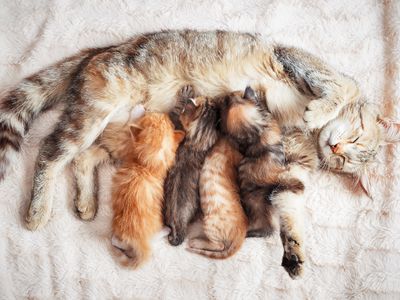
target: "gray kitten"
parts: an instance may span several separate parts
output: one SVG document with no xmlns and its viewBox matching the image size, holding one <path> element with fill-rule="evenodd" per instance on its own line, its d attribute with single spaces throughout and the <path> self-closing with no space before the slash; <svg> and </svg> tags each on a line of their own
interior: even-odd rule
<svg viewBox="0 0 400 300">
<path fill-rule="evenodd" d="M 186 237 L 188 225 L 193 219 L 199 208 L 199 177 L 205 159 L 209 151 L 218 139 L 218 135 L 216 127 L 218 118 L 218 113 L 215 105 L 209 98 L 203 97 L 198 97 L 192 98 L 186 97 L 182 111 L 171 115 L 173 119 L 179 113 L 179 121 L 182 127 L 186 132 L 185 138 L 177 150 L 176 163 L 169 171 L 164 184 L 164 221 L 166 225 L 170 227 L 171 231 L 168 237 L 170 244 L 176 246 L 182 243 Z M 188 89 L 188 96 L 192 95 L 192 91 Z"/>
</svg>

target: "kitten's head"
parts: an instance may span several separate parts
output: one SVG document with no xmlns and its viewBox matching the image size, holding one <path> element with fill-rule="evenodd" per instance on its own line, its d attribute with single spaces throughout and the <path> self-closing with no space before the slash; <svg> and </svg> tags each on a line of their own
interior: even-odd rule
<svg viewBox="0 0 400 300">
<path fill-rule="evenodd" d="M 266 116 L 261 107 L 257 96 L 253 88 L 247 87 L 244 93 L 240 91 L 232 92 L 224 97 L 220 104 L 221 108 L 221 128 L 223 132 L 229 135 L 233 138 L 240 144 L 249 144 L 257 141 L 266 123 Z"/>
<path fill-rule="evenodd" d="M 172 165 L 175 159 L 175 154 L 180 142 L 184 139 L 185 133 L 179 130 L 175 130 L 174 125 L 167 114 L 159 113 L 147 113 L 142 117 L 140 118 L 136 124 L 129 125 L 132 136 L 134 154 L 137 160 L 146 165 L 163 166 L 167 169 Z"/>
<path fill-rule="evenodd" d="M 319 153 L 324 165 L 330 169 L 339 172 L 355 174 L 360 176 L 365 172 L 369 164 L 375 161 L 377 153 L 381 146 L 389 143 L 398 142 L 400 139 L 400 129 L 399 124 L 386 120 L 380 118 L 375 107 L 371 104 L 363 102 L 355 102 L 347 105 L 342 109 L 337 117 L 329 122 L 321 129 L 318 139 Z"/>
<path fill-rule="evenodd" d="M 186 143 L 190 143 L 191 145 L 201 149 L 207 149 L 213 145 L 217 138 L 217 131 L 218 111 L 213 101 L 207 97 L 199 96 L 199 97 L 184 99 L 185 102 L 179 116 L 179 119 L 186 134 Z"/>
</svg>

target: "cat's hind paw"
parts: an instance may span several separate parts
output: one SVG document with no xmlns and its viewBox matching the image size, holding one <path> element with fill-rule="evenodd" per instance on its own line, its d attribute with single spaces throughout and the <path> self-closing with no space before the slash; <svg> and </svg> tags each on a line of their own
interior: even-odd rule
<svg viewBox="0 0 400 300">
<path fill-rule="evenodd" d="M 46 225 L 49 219 L 50 219 L 51 211 L 50 207 L 46 205 L 39 206 L 31 205 L 31 206 L 28 211 L 26 216 L 25 221 L 26 228 L 32 231 L 38 230 Z"/>
<path fill-rule="evenodd" d="M 282 265 L 288 273 L 289 275 L 292 279 L 296 279 L 302 276 L 304 271 L 304 266 L 303 268 L 304 261 L 300 260 L 298 256 L 294 254 L 292 254 L 288 259 L 285 254 L 282 259 Z"/>
<path fill-rule="evenodd" d="M 97 211 L 97 202 L 93 199 L 92 199 L 88 201 L 78 201 L 80 200 L 75 201 L 75 207 L 77 216 L 81 219 L 86 221 L 90 221 L 94 219 L 96 215 Z"/>
<path fill-rule="evenodd" d="M 284 245 L 284 254 L 282 260 L 282 265 L 288 273 L 292 279 L 296 279 L 302 276 L 304 272 L 304 268 L 305 256 L 301 246 L 298 242 L 294 240 L 289 238 Z"/>
</svg>

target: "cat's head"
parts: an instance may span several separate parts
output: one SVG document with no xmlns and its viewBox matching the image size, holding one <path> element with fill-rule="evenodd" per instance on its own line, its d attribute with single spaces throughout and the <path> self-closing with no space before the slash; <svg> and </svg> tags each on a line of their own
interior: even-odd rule
<svg viewBox="0 0 400 300">
<path fill-rule="evenodd" d="M 240 144 L 249 144 L 257 141 L 266 123 L 266 114 L 261 108 L 259 100 L 253 88 L 247 87 L 244 92 L 238 91 L 227 94 L 220 102 L 221 126 L 222 131 L 232 137 Z"/>
<path fill-rule="evenodd" d="M 201 96 L 184 99 L 184 104 L 180 113 L 179 119 L 186 134 L 186 143 L 189 143 L 193 146 L 206 149 L 212 146 L 215 142 L 217 138 L 217 122 L 219 118 L 218 111 L 215 104 L 211 99 Z"/>
<path fill-rule="evenodd" d="M 175 130 L 174 126 L 167 114 L 159 113 L 147 113 L 135 123 L 130 125 L 130 129 L 133 143 L 133 150 L 138 161 L 146 165 L 162 166 L 163 164 L 167 169 L 172 165 L 175 159 L 175 154 L 178 147 L 186 134 L 180 130 Z"/>
<path fill-rule="evenodd" d="M 319 154 L 323 164 L 330 169 L 338 172 L 355 174 L 361 177 L 367 170 L 368 166 L 376 160 L 376 156 L 379 150 L 383 145 L 400 141 L 400 126 L 399 124 L 380 117 L 375 106 L 371 104 L 363 102 L 355 102 L 347 105 L 342 109 L 336 118 L 328 122 L 321 130 L 318 137 Z"/>
</svg>

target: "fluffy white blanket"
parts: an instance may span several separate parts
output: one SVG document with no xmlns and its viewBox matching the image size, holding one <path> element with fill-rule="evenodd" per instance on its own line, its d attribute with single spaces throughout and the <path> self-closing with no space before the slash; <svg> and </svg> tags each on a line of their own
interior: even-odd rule
<svg viewBox="0 0 400 300">
<path fill-rule="evenodd" d="M 347 179 L 334 175 L 319 173 L 313 175 L 313 185 L 307 188 L 306 214 L 307 246 L 308 261 L 304 278 L 296 281 L 292 281 L 280 265 L 282 250 L 278 235 L 268 239 L 248 239 L 237 255 L 225 261 L 213 261 L 188 253 L 183 246 L 176 248 L 169 246 L 161 235 L 154 242 L 154 254 L 152 260 L 140 270 L 134 271 L 124 269 L 117 265 L 110 254 L 109 243 L 111 211 L 109 190 L 112 168 L 104 167 L 101 171 L 100 211 L 93 222 L 85 223 L 74 216 L 72 206 L 74 191 L 70 170 L 66 170 L 58 181 L 52 217 L 48 225 L 38 232 L 26 231 L 22 221 L 29 199 L 34 164 L 40 140 L 50 132 L 58 113 L 53 110 L 37 120 L 24 143 L 22 153 L 10 176 L 0 184 L 0 299 L 31 298 L 99 299 L 106 298 L 154 299 L 291 299 L 400 298 L 400 176 L 399 168 L 400 148 L 391 146 L 382 151 L 372 184 L 372 199 L 368 198 Z M 304 48 L 320 56 L 340 70 L 357 79 L 367 98 L 379 104 L 385 114 L 400 117 L 400 56 L 400 1 L 350 0 L 326 1 L 271 0 L 231 1 L 216 0 L 206 1 L 138 1 L 64 0 L 14 1 L 0 0 L 0 88 L 14 84 L 26 76 L 84 48 L 120 43 L 136 33 L 172 28 L 223 29 L 258 32 L 277 41 Z"/>
</svg>

